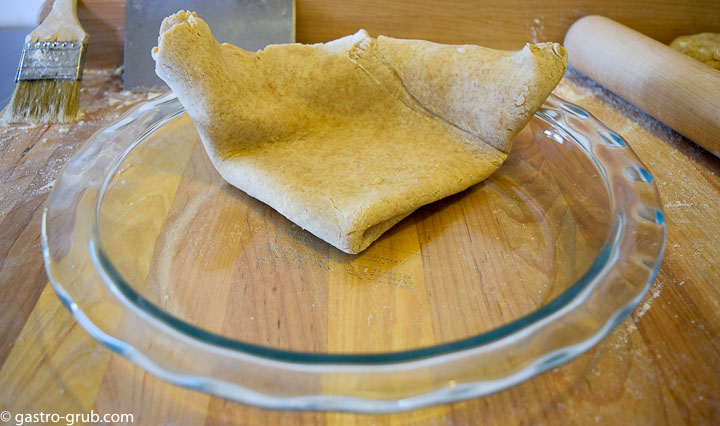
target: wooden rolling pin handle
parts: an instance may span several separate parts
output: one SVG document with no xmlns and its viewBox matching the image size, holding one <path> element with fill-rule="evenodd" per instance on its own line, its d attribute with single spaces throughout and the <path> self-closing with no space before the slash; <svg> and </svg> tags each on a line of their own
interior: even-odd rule
<svg viewBox="0 0 720 426">
<path fill-rule="evenodd" d="M 568 52 L 569 64 L 576 69 L 661 121 L 720 158 L 720 72 L 661 43 L 605 17 L 597 16 L 587 16 L 574 23 L 566 34 L 564 45 Z"/>
</svg>

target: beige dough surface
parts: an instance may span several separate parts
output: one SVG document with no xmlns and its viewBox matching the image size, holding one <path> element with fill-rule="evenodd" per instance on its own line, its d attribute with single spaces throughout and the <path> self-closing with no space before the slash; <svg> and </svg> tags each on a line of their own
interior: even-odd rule
<svg viewBox="0 0 720 426">
<path fill-rule="evenodd" d="M 181 11 L 163 21 L 157 48 L 153 52 L 158 75 L 173 89 L 193 120 L 210 159 L 226 181 L 267 204 L 298 225 L 347 253 L 359 253 L 388 229 L 421 206 L 463 190 L 491 175 L 507 157 L 512 141 L 557 84 L 566 68 L 566 52 L 559 44 L 528 45 L 519 52 L 498 51 L 477 46 L 455 46 L 385 37 L 372 38 L 364 31 L 328 43 L 312 45 L 293 44 L 269 46 L 260 52 L 249 52 L 215 40 L 205 22 L 192 13 Z"/>
<path fill-rule="evenodd" d="M 710 32 L 678 37 L 670 44 L 671 47 L 708 65 L 715 69 L 720 70 L 720 33 L 708 33 Z"/>
</svg>

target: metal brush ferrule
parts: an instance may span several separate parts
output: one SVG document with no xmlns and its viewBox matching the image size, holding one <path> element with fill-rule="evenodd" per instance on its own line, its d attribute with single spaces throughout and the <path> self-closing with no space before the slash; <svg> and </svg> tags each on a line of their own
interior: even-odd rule
<svg viewBox="0 0 720 426">
<path fill-rule="evenodd" d="M 38 80 L 81 80 L 87 47 L 87 43 L 77 41 L 73 42 L 64 42 L 60 41 L 50 42 L 38 42 L 25 43 L 15 81 Z"/>
</svg>

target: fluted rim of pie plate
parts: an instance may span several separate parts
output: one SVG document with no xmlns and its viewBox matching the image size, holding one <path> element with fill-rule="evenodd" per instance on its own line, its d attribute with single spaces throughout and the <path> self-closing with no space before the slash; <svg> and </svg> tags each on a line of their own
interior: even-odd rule
<svg viewBox="0 0 720 426">
<path fill-rule="evenodd" d="M 406 410 L 485 395 L 507 388 L 575 358 L 595 345 L 627 317 L 646 294 L 659 269 L 664 251 L 666 227 L 659 197 L 651 175 L 623 139 L 582 108 L 551 95 L 536 116 L 582 148 L 594 162 L 607 186 L 612 212 L 611 231 L 597 257 L 586 273 L 556 298 L 532 313 L 496 328 L 464 339 L 415 349 L 383 353 L 356 354 L 312 353 L 278 349 L 232 339 L 203 330 L 166 312 L 138 293 L 118 272 L 102 248 L 99 236 L 97 212 L 87 246 L 87 255 L 100 277 L 127 310 L 162 333 L 177 339 L 179 343 L 245 357 L 257 363 L 287 367 L 308 371 L 327 372 L 337 368 L 380 371 L 442 364 L 464 356 L 475 356 L 481 351 L 530 338 L 542 328 L 548 327 L 570 312 L 583 308 L 583 304 L 597 289 L 612 270 L 635 256 L 647 269 L 645 282 L 639 284 L 633 297 L 614 309 L 603 325 L 590 334 L 581 342 L 562 347 L 527 362 L 525 366 L 499 378 L 451 385 L 403 399 L 385 400 L 343 395 L 312 395 L 287 397 L 267 394 L 216 378 L 187 375 L 169 365 L 159 363 L 111 331 L 99 328 L 85 310 L 74 301 L 68 288 L 72 284 L 58 280 L 53 268 L 53 254 L 48 243 L 48 215 L 53 213 L 53 198 L 49 196 L 42 223 L 42 250 L 47 272 L 53 288 L 81 326 L 98 341 L 150 372 L 170 382 L 254 405 L 277 409 L 326 410 L 381 413 Z M 94 135 L 79 156 L 107 131 L 120 131 L 142 115 L 155 114 L 144 132 L 114 162 L 103 183 L 96 209 L 98 209 L 110 177 L 126 155 L 158 127 L 185 113 L 176 97 L 171 93 L 138 106 L 116 122 Z M 629 254 L 620 241 L 629 237 L 626 231 L 629 221 L 651 220 L 658 228 L 653 253 L 640 252 L 644 246 Z M 632 193 L 634 185 L 652 185 L 654 190 L 638 195 L 632 205 L 623 205 L 615 195 L 614 184 Z M 593 133 L 574 128 L 579 121 Z M 596 150 L 603 150 L 604 160 L 595 155 Z M 617 164 L 625 165 L 619 170 Z"/>
</svg>

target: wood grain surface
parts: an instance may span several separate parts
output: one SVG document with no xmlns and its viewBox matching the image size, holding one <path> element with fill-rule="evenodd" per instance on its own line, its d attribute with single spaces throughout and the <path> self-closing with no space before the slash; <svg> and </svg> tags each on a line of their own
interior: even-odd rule
<svg viewBox="0 0 720 426">
<path fill-rule="evenodd" d="M 569 26 L 582 16 L 594 14 L 606 16 L 659 41 L 667 44 L 677 36 L 707 31 L 720 32 L 720 2 L 713 0 L 671 0 L 659 2 L 646 0 L 610 0 L 601 2 L 589 0 L 547 0 L 534 2 L 511 0 L 502 2 L 462 0 L 454 0 L 445 2 L 400 0 L 393 1 L 367 0 L 348 2 L 321 0 L 296 0 L 297 40 L 304 43 L 325 42 L 354 32 L 363 27 L 375 36 L 381 34 L 403 38 L 423 38 L 445 43 L 470 43 L 505 49 L 517 49 L 527 42 L 548 41 L 561 42 Z M 123 59 L 126 0 L 79 0 L 78 13 L 81 23 L 90 36 L 86 66 L 91 68 L 114 67 L 122 65 Z M 178 9 L 183 7 L 180 1 Z"/>
<path fill-rule="evenodd" d="M 71 125 L 9 126 L 0 128 L 0 377 L 0 409 L 15 413 L 132 413 L 136 424 L 592 424 L 717 424 L 720 420 L 720 246 L 716 236 L 720 234 L 720 160 L 590 81 L 570 73 L 555 91 L 559 96 L 582 105 L 625 138 L 656 179 L 668 222 L 667 248 L 662 268 L 649 294 L 632 315 L 597 347 L 575 360 L 513 388 L 487 397 L 399 414 L 378 416 L 331 413 L 278 412 L 250 407 L 170 385 L 150 375 L 95 342 L 75 322 L 49 286 L 41 260 L 39 239 L 42 205 L 61 169 L 90 135 L 146 96 L 120 92 L 120 80 L 111 70 L 87 70 L 81 95 L 82 120 Z M 395 318 L 395 324 L 402 325 L 403 318 Z M 342 304 L 328 309 L 343 310 Z"/>
<path fill-rule="evenodd" d="M 170 385 L 148 374 L 98 344 L 76 324 L 47 283 L 40 254 L 39 234 L 42 205 L 61 169 L 91 134 L 118 118 L 122 112 L 148 97 L 121 92 L 120 78 L 111 70 L 123 63 L 125 0 L 79 0 L 78 13 L 82 24 L 91 36 L 80 106 L 85 115 L 73 125 L 0 127 L 0 374 L 0 409 L 13 413 L 132 413 L 136 424 L 576 424 L 720 424 L 720 244 L 715 236 L 720 235 L 720 161 L 673 131 L 588 80 L 569 73 L 555 93 L 592 111 L 599 119 L 624 136 L 657 181 L 669 228 L 664 264 L 649 294 L 631 316 L 598 346 L 576 360 L 508 390 L 487 397 L 405 413 L 380 416 L 322 413 L 278 412 L 251 407 Z M 318 0 L 297 0 L 297 41 L 312 42 L 334 39 L 363 27 L 374 34 L 426 38 L 441 42 L 485 44 L 492 47 L 515 48 L 528 41 L 562 40 L 567 29 L 577 18 L 589 14 L 603 14 L 664 43 L 679 35 L 704 31 L 720 31 L 720 3 L 715 1 L 603 2 L 557 0 L 531 3 L 512 0 L 501 4 L 484 1 L 420 2 L 365 0 L 348 4 Z M 382 336 L 390 345 L 421 345 L 431 338 L 421 329 L 412 334 Z M 338 348 L 361 348 L 362 343 L 340 328 L 324 330 Z M 343 304 L 327 303 L 333 295 L 323 294 L 326 313 L 347 316 L 364 301 L 345 299 Z M 430 311 L 404 313 L 425 320 Z M 402 329 L 402 319 L 394 321 Z"/>
</svg>

